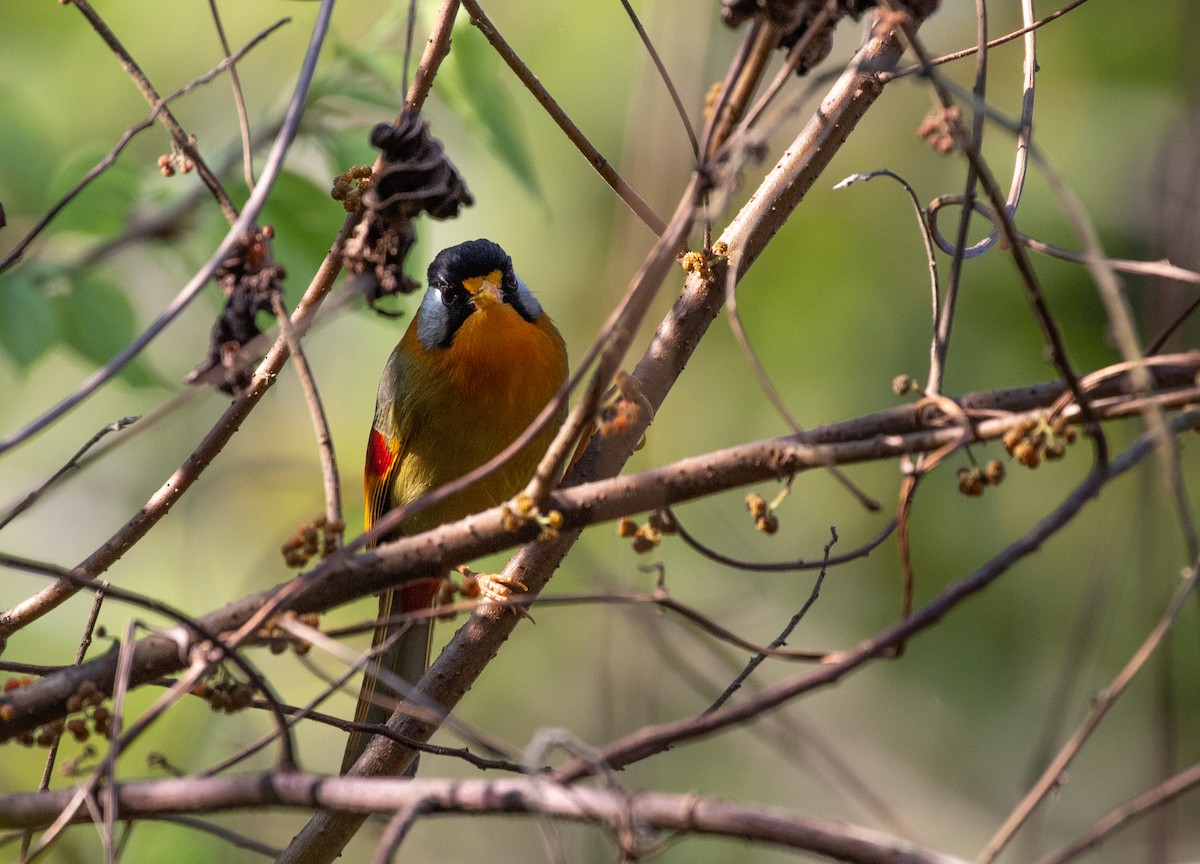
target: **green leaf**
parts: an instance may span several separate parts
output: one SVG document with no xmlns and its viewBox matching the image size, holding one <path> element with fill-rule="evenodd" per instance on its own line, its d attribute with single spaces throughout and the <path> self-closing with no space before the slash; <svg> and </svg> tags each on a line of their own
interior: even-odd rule
<svg viewBox="0 0 1200 864">
<path fill-rule="evenodd" d="M 330 131 L 322 135 L 318 144 L 325 150 L 335 171 L 339 173 L 357 165 L 372 165 L 379 152 L 370 145 L 368 130 L 362 127 L 354 127 L 346 130 Z"/>
<path fill-rule="evenodd" d="M 518 120 L 519 112 L 514 100 L 502 83 L 501 61 L 494 53 L 482 35 L 467 24 L 455 28 L 451 51 L 437 79 L 437 92 L 447 105 L 469 125 L 481 131 L 491 151 L 505 163 L 531 195 L 537 197 L 541 195 L 528 145 Z M 454 153 L 447 153 L 453 162 Z"/>
<path fill-rule="evenodd" d="M 21 370 L 27 369 L 56 342 L 59 336 L 59 327 L 51 300 L 41 291 L 32 279 L 19 272 L 5 278 L 0 284 L 0 347 Z"/>
<path fill-rule="evenodd" d="M 106 364 L 135 338 L 137 331 L 134 311 L 127 297 L 112 283 L 90 274 L 75 276 L 68 296 L 56 298 L 58 315 L 66 345 L 78 355 L 98 366 Z M 139 358 L 134 358 L 119 374 L 131 385 L 142 386 L 158 383 L 157 377 L 151 374 Z"/>
<path fill-rule="evenodd" d="M 292 172 L 283 172 L 276 181 L 260 218 L 262 223 L 272 225 L 274 232 L 273 247 L 277 262 L 283 265 L 286 273 L 285 286 L 300 290 L 307 283 L 320 265 L 345 218 L 345 212 L 340 203 L 332 199 L 327 188 L 322 188 L 306 178 Z"/>
<path fill-rule="evenodd" d="M 72 230 L 96 236 L 109 236 L 122 231 L 137 196 L 139 181 L 138 171 L 126 161 L 119 160 L 98 175 L 64 207 L 52 223 L 55 228 L 62 230 Z M 66 194 L 96 166 L 107 153 L 98 148 L 92 147 L 74 154 L 58 166 L 49 185 L 54 202 Z"/>
</svg>

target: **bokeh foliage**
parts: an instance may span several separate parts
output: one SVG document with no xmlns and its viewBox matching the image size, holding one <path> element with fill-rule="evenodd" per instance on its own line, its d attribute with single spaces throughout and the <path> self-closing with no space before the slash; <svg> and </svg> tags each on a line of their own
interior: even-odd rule
<svg viewBox="0 0 1200 864">
<path fill-rule="evenodd" d="M 1047 737 L 1058 743 L 1148 630 L 1177 581 L 1183 546 L 1154 464 L 1116 483 L 1047 548 L 911 645 L 901 660 L 879 664 L 756 725 L 637 766 L 618 778 L 630 786 L 736 797 L 905 832 L 955 854 L 972 855 L 1026 788 Z M 739 308 L 751 338 L 789 406 L 810 427 L 895 405 L 888 383 L 901 372 L 924 378 L 930 329 L 926 266 L 907 200 L 884 180 L 833 192 L 833 183 L 850 173 L 886 166 L 904 175 L 926 199 L 962 187 L 963 161 L 934 154 L 913 135 L 931 100 L 914 77 L 892 85 L 740 288 Z M 417 274 L 436 248 L 484 235 L 503 244 L 579 355 L 637 267 L 651 240 L 471 30 L 462 32 L 426 113 L 478 202 L 457 222 L 420 225 Z M 172 297 L 225 229 L 218 210 L 203 196 L 171 234 L 81 267 L 79 262 L 130 223 L 194 195 L 195 179 L 156 174 L 167 139 L 158 128 L 141 135 L 0 284 L 0 424 L 6 434 L 52 403 L 119 349 Z M 1151 230 L 1163 182 L 1155 155 L 1183 133 L 1196 108 L 1197 81 L 1181 35 L 1187 3 L 1144 6 L 1094 0 L 1040 32 L 1037 143 L 1089 209 L 1111 254 L 1157 258 L 1163 240 Z M 548 609 L 516 635 L 460 709 L 464 718 L 521 747 L 542 727 L 564 727 L 588 744 L 703 709 L 745 659 L 644 608 L 579 606 Z M 289 373 L 176 511 L 107 576 L 197 613 L 286 577 L 277 549 L 294 525 L 322 508 L 316 450 L 298 387 Z M 0 200 L 6 210 L 5 249 L 146 110 L 110 54 L 71 8 L 27 2 L 0 11 Z M 659 212 L 668 215 L 691 165 L 685 137 L 619 3 L 544 5 L 489 3 L 495 23 L 588 135 Z M 343 4 L 301 139 L 267 211 L 294 300 L 328 247 L 343 214 L 324 192 L 336 172 L 371 158 L 365 130 L 394 113 L 404 30 L 391 2 Z M 1055 846 L 1155 779 L 1154 763 L 1170 750 L 1178 767 L 1200 758 L 1197 609 L 1188 609 L 1162 663 L 1140 681 L 1093 741 L 1031 835 L 1041 849 Z M 0 534 L 2 549 L 72 566 L 124 522 L 177 466 L 226 403 L 220 393 L 194 392 L 169 416 L 94 462 Z M 638 557 L 605 525 L 591 530 L 550 585 L 554 593 L 646 590 L 654 579 L 640 565 L 662 563 L 671 593 L 751 639 L 768 643 L 810 592 L 812 574 L 748 575 L 715 566 L 673 542 Z M 1012 464 L 1007 482 L 976 501 L 957 495 L 952 465 L 924 482 L 911 528 L 920 602 L 1027 530 L 1086 471 L 1086 444 L 1061 463 L 1029 472 Z M 717 322 L 664 407 L 630 470 L 787 431 L 760 393 L 724 322 Z M 177 382 L 202 358 L 218 299 L 214 288 L 120 380 L 0 464 L 3 505 L 39 483 L 98 428 L 120 416 L 149 413 L 187 389 Z M 968 265 L 945 389 L 951 394 L 1045 381 L 1054 376 L 1010 262 L 998 251 Z M 404 323 L 374 317 L 358 304 L 323 321 L 305 344 L 333 426 L 352 532 L 361 527 L 357 474 L 379 369 Z M 873 536 L 887 518 L 864 513 L 828 476 L 797 477 L 775 537 L 756 534 L 737 493 L 679 508 L 690 529 L 729 554 L 761 560 L 817 556 L 835 525 L 845 550 Z M 164 93 L 217 63 L 221 53 L 204 5 L 120 3 L 100 10 Z M 793 643 L 822 649 L 847 646 L 894 619 L 900 604 L 895 543 L 863 560 L 833 572 Z M 272 0 L 222 9 L 235 45 L 284 14 L 296 20 L 239 64 L 255 130 L 272 128 L 302 52 L 313 5 Z M 736 42 L 709 9 L 674 2 L 636 4 L 694 116 Z M 266 719 L 212 715 L 203 704 L 183 704 L 123 760 L 126 776 L 142 775 L 150 748 L 194 771 L 267 728 Z M 1079 368 L 1117 361 L 1096 292 L 1080 267 L 1039 260 L 1039 272 Z M 532 820 L 450 832 L 442 821 L 422 824 L 410 839 L 413 858 L 526 860 L 543 853 Z M 240 197 L 233 105 L 223 78 L 174 107 Z M 90 599 L 83 598 L 13 639 L 6 658 L 69 663 Z M 174 827 L 142 825 L 133 833 L 128 860 L 231 861 L 242 853 Z M 1076 248 L 1059 206 L 1035 172 L 1017 222 L 1026 233 Z M 769 862 L 785 855 L 718 841 L 682 840 L 658 861 Z M 1016 41 L 991 52 L 989 100 L 1011 117 L 1018 109 L 1020 48 Z M 937 53 L 970 45 L 976 25 L 968 5 L 947 3 L 922 33 Z M 319 685 L 289 657 L 261 661 L 287 701 L 300 704 Z M 746 166 L 734 208 L 815 106 L 811 98 L 769 139 L 767 164 Z M 284 843 L 299 824 L 294 815 L 223 819 L 270 842 Z M 571 860 L 613 860 L 610 844 L 595 831 L 562 829 Z M 26 788 L 43 757 L 7 746 L 0 789 Z M 328 730 L 300 734 L 313 769 L 335 770 L 342 741 Z M 1179 855 L 1200 849 L 1195 794 L 1171 811 Z M 851 476 L 887 504 L 896 500 L 896 465 L 858 467 Z M 1125 282 L 1143 320 L 1152 320 L 1159 285 L 1132 277 Z M 1120 860 L 1162 822 L 1126 832 L 1092 860 Z M 1011 136 L 992 126 L 985 151 L 1002 177 L 1011 161 Z M 42 585 L 36 578 L 7 572 L 0 595 L 5 608 Z M 91 860 L 94 838 L 82 828 L 50 858 Z M 1017 3 L 992 4 L 992 35 L 1018 27 Z M 101 618 L 115 634 L 133 611 L 110 602 Z M 845 59 L 857 38 L 844 24 L 830 62 Z M 371 615 L 366 602 L 326 617 L 339 624 Z M 1198 477 L 1195 440 L 1184 440 L 1185 477 Z M 768 662 L 751 687 L 795 672 Z M 965 59 L 951 73 L 969 87 L 973 66 Z M 1133 423 L 1111 428 L 1117 444 L 1137 434 Z M 426 758 L 424 771 L 467 771 Z M 853 775 L 886 807 L 854 791 Z"/>
</svg>

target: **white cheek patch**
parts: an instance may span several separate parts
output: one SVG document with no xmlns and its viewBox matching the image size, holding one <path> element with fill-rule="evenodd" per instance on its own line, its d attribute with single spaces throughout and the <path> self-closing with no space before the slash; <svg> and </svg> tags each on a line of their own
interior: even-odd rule
<svg viewBox="0 0 1200 864">
<path fill-rule="evenodd" d="M 525 318 L 535 320 L 541 316 L 543 310 L 541 305 L 520 277 L 514 274 L 517 287 L 514 303 Z"/>
<path fill-rule="evenodd" d="M 424 349 L 431 349 L 442 344 L 448 335 L 449 317 L 440 288 L 430 287 L 426 291 L 417 314 L 417 337 Z"/>
</svg>

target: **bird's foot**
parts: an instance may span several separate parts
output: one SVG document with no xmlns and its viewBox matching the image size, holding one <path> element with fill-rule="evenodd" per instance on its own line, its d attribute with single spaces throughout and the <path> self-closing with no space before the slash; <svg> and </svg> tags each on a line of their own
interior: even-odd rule
<svg viewBox="0 0 1200 864">
<path fill-rule="evenodd" d="M 464 598 L 483 601 L 501 606 L 511 610 L 520 617 L 533 620 L 524 604 L 510 599 L 515 594 L 522 594 L 527 591 L 527 586 L 519 581 L 500 574 L 486 574 L 478 573 L 463 565 L 455 568 L 462 578 L 462 585 L 457 589 Z"/>
</svg>

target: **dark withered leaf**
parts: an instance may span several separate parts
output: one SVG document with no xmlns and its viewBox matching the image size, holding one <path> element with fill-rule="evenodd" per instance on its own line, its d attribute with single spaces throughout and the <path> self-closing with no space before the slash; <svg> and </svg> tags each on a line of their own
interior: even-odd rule
<svg viewBox="0 0 1200 864">
<path fill-rule="evenodd" d="M 225 306 L 213 325 L 207 358 L 185 378 L 188 384 L 213 386 L 232 394 L 242 391 L 249 383 L 252 367 L 258 358 L 242 350 L 262 332 L 256 321 L 257 313 L 272 311 L 272 298 L 281 290 L 282 268 L 275 264 L 270 249 L 270 237 L 260 229 L 253 229 L 247 233 L 237 247 L 215 272 L 214 277 L 226 297 Z"/>
<path fill-rule="evenodd" d="M 820 11 L 827 5 L 826 0 L 722 0 L 722 18 L 729 27 L 737 27 L 749 19 L 758 18 L 781 28 L 780 49 L 790 50 L 804 38 Z M 827 57 L 832 46 L 833 31 L 841 18 L 848 17 L 856 21 L 868 9 L 878 4 L 872 0 L 837 0 L 835 15 L 811 39 L 797 66 L 797 75 L 804 75 Z M 939 0 L 903 0 L 898 5 L 913 16 L 923 20 L 937 8 Z"/>
<path fill-rule="evenodd" d="M 395 293 L 410 293 L 420 286 L 402 271 L 403 263 L 416 238 L 412 222 L 421 212 L 440 220 L 457 216 L 461 207 L 472 204 L 473 200 L 462 178 L 445 154 L 442 144 L 430 135 L 427 126 L 419 115 L 405 115 L 398 125 L 379 124 L 371 131 L 371 143 L 383 153 L 382 164 L 362 196 L 363 216 L 344 250 L 344 262 L 348 270 L 367 279 L 367 298 L 370 303 Z"/>
</svg>

